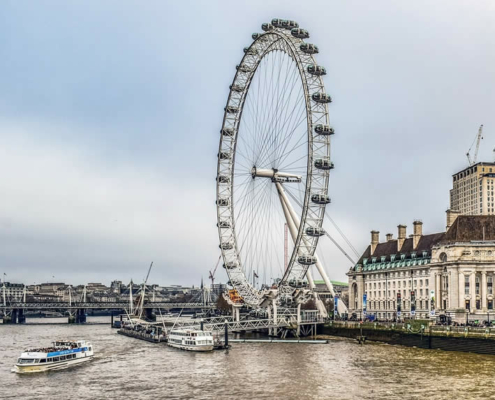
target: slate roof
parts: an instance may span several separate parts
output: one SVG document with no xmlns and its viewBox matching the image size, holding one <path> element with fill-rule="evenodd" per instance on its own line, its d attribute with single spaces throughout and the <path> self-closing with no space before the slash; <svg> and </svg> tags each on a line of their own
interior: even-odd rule
<svg viewBox="0 0 495 400">
<path fill-rule="evenodd" d="M 460 215 L 456 219 L 446 234 L 442 241 L 445 243 L 478 241 L 495 241 L 495 215 L 480 215 L 476 216 Z"/>
</svg>

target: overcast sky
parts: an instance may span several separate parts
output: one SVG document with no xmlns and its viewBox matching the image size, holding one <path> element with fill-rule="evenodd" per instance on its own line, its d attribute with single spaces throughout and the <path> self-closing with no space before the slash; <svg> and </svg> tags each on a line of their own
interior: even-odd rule
<svg viewBox="0 0 495 400">
<path fill-rule="evenodd" d="M 495 1 L 384 1 L 209 1 L 56 1 L 34 2 L 2 1 L 0 5 L 0 270 L 12 282 L 64 281 L 73 283 L 142 280 L 151 261 L 156 264 L 150 279 L 159 284 L 198 284 L 219 257 L 215 202 L 216 157 L 221 123 L 229 86 L 252 33 L 274 17 L 294 19 L 311 33 L 310 42 L 319 45 L 318 62 L 327 68 L 326 87 L 334 100 L 330 107 L 331 121 L 337 132 L 332 143 L 333 170 L 329 190 L 333 202 L 326 210 L 360 252 L 367 246 L 372 229 L 396 234 L 398 223 L 406 223 L 410 234 L 413 219 L 422 219 L 426 234 L 444 230 L 452 174 L 468 165 L 465 154 L 482 122 L 486 127 L 478 159 L 493 162 L 495 142 Z M 344 280 L 350 263 L 324 238 L 320 246 L 328 274 L 334 279 Z M 225 273 L 219 268 L 217 281 L 226 281 Z"/>
</svg>

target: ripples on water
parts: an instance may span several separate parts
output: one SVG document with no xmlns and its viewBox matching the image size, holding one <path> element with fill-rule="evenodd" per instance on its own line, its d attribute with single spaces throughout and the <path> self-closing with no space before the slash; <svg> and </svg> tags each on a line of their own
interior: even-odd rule
<svg viewBox="0 0 495 400">
<path fill-rule="evenodd" d="M 462 353 L 434 351 L 370 343 L 362 346 L 348 340 L 334 339 L 327 345 L 275 344 L 233 344 L 232 350 L 209 353 L 191 353 L 122 336 L 107 325 L 71 326 L 65 325 L 0 326 L 0 399 L 103 399 L 107 398 L 138 399 L 312 399 L 470 399 L 495 398 L 495 357 Z M 88 364 L 57 372 L 23 375 L 11 373 L 10 369 L 23 348 L 44 345 L 55 339 L 64 338 L 83 338 L 93 342 L 96 353 L 95 359 Z"/>
</svg>

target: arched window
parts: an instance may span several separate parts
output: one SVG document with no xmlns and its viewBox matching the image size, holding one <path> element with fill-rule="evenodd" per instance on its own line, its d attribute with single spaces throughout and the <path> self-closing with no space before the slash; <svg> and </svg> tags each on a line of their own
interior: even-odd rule
<svg viewBox="0 0 495 400">
<path fill-rule="evenodd" d="M 445 252 L 442 252 L 439 257 L 441 263 L 442 262 L 447 262 L 447 256 Z"/>
</svg>

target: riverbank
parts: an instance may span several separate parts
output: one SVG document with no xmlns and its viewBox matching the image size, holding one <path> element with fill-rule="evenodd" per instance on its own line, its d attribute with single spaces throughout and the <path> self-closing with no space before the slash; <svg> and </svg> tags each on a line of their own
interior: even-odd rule
<svg viewBox="0 0 495 400">
<path fill-rule="evenodd" d="M 370 341 L 383 342 L 389 344 L 428 349 L 437 349 L 447 351 L 456 351 L 482 354 L 495 355 L 495 328 L 483 328 L 436 326 L 429 326 L 420 322 L 399 324 L 364 323 L 343 321 L 336 321 L 322 327 L 321 333 L 325 335 L 345 337 L 355 339 L 363 337 Z"/>
</svg>

